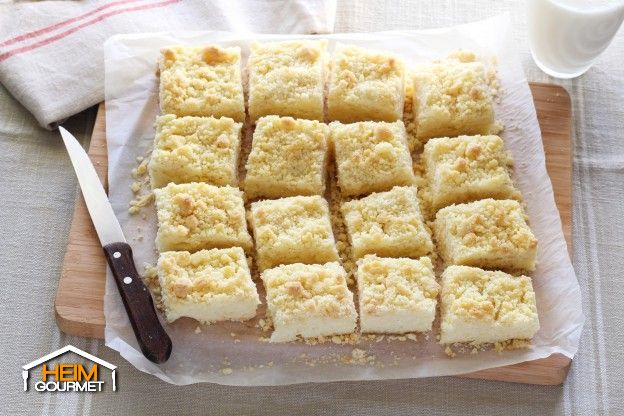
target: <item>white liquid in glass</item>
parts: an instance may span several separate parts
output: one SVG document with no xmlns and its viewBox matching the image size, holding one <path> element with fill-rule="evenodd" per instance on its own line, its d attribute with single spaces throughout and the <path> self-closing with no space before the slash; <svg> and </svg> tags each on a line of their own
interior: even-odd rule
<svg viewBox="0 0 624 416">
<path fill-rule="evenodd" d="M 594 61 L 608 46 L 618 30 L 624 19 L 624 0 L 528 0 L 528 29 L 531 52 L 536 63 L 547 74 L 560 78 L 571 78 L 581 75 L 590 68 Z"/>
</svg>

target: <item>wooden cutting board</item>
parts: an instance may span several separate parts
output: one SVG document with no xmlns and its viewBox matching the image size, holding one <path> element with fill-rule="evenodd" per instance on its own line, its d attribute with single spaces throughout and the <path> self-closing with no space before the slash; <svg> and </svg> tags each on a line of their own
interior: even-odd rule
<svg viewBox="0 0 624 416">
<path fill-rule="evenodd" d="M 105 322 L 103 310 L 106 264 L 102 249 L 93 227 L 81 194 L 78 191 L 68 245 L 59 282 L 55 305 L 57 324 L 62 331 L 68 334 L 89 337 L 103 338 Z M 555 197 L 562 219 L 564 233 L 571 252 L 571 176 L 572 168 L 570 134 L 571 120 L 571 105 L 568 93 L 561 87 L 555 85 L 532 83 L 531 87 L 543 138 L 548 170 L 554 187 Z M 546 385 L 561 384 L 566 377 L 571 361 L 563 355 L 555 354 L 547 358 L 499 368 L 489 369 L 465 375 L 473 378 Z M 105 131 L 105 105 L 101 103 L 88 152 L 103 183 L 107 187 L 107 153 Z"/>
</svg>

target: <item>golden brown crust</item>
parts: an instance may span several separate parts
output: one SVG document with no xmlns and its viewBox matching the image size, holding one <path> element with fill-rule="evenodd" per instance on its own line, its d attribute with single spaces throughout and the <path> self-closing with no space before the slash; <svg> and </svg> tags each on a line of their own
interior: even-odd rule
<svg viewBox="0 0 624 416">
<path fill-rule="evenodd" d="M 475 267 L 459 266 L 449 266 L 442 275 L 441 307 L 441 343 L 466 342 L 494 342 L 517 338 L 529 340 L 539 328 L 535 297 L 530 277 L 523 276 L 516 277 L 499 271 L 486 271 Z"/>
</svg>

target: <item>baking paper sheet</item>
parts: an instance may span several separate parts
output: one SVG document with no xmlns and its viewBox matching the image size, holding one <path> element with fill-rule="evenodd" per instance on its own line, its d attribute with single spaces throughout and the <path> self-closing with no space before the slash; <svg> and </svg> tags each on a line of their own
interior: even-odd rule
<svg viewBox="0 0 624 416">
<path fill-rule="evenodd" d="M 173 342 L 173 354 L 167 363 L 158 366 L 144 358 L 139 349 L 110 271 L 107 277 L 105 301 L 106 343 L 139 369 L 174 384 L 206 382 L 234 385 L 275 385 L 308 382 L 425 377 L 458 374 L 543 358 L 557 352 L 571 358 L 576 352 L 584 318 L 581 311 L 580 290 L 567 250 L 550 180 L 546 170 L 543 146 L 530 90 L 515 52 L 509 29 L 511 22 L 507 14 L 490 19 L 450 28 L 418 31 L 396 31 L 379 33 L 322 35 L 316 37 L 329 39 L 330 50 L 336 41 L 395 52 L 403 56 L 409 65 L 444 57 L 457 48 L 473 50 L 480 56 L 496 56 L 501 87 L 501 102 L 496 105 L 496 117 L 506 125 L 502 136 L 516 161 L 515 178 L 527 204 L 531 227 L 539 240 L 538 267 L 533 277 L 541 328 L 534 339 L 532 348 L 498 353 L 494 351 L 460 354 L 453 358 L 446 355 L 443 347 L 436 343 L 435 334 L 420 335 L 414 340 L 388 342 L 388 337 L 379 342 L 363 339 L 357 346 L 330 343 L 310 345 L 304 343 L 272 344 L 258 339 L 268 335 L 255 326 L 260 317 L 246 323 L 223 323 L 201 327 L 201 332 L 196 333 L 197 323 L 186 318 L 165 326 Z M 110 199 L 128 240 L 132 246 L 138 267 L 146 263 L 154 264 L 157 256 L 153 243 L 156 231 L 156 217 L 153 205 L 142 210 L 147 217 L 128 215 L 128 202 L 133 199 L 131 170 L 137 166 L 136 158 L 147 154 L 152 145 L 154 120 L 158 112 L 158 86 L 155 71 L 160 48 L 174 44 L 202 45 L 210 43 L 241 46 L 246 61 L 250 40 L 268 41 L 301 38 L 301 35 L 260 35 L 224 32 L 164 33 L 119 35 L 111 38 L 105 44 L 106 78 L 106 119 L 109 160 L 109 181 Z"/>
</svg>

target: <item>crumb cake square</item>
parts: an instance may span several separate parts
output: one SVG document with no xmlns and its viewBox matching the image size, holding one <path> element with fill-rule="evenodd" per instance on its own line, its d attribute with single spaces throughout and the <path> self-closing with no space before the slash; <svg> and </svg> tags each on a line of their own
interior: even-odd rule
<svg viewBox="0 0 624 416">
<path fill-rule="evenodd" d="M 454 60 L 450 60 L 440 63 L 418 66 L 414 72 L 414 94 L 413 98 L 417 137 L 421 139 L 450 136 L 482 134 L 488 134 L 494 121 L 494 114 L 491 96 L 486 83 L 483 64 L 479 62 L 462 62 Z"/>
<path fill-rule="evenodd" d="M 437 212 L 434 224 L 434 233 L 440 253 L 447 265 L 463 265 L 480 267 L 486 269 L 500 269 L 510 271 L 525 271 L 529 272 L 534 270 L 538 242 L 527 224 L 527 218 L 520 204 L 514 200 L 502 200 L 486 199 L 475 202 L 448 206 Z"/>
<path fill-rule="evenodd" d="M 502 139 L 496 135 L 482 136 L 471 136 L 449 137 L 431 139 L 425 144 L 422 158 L 431 197 L 431 203 L 434 210 L 456 203 L 464 203 L 486 198 L 501 199 L 515 199 L 521 196 L 515 188 L 510 175 L 512 160 L 505 150 Z"/>
<path fill-rule="evenodd" d="M 208 248 L 224 248 L 236 246 L 249 250 L 252 246 L 252 241 L 247 229 L 243 199 L 243 193 L 237 188 L 228 186 L 219 187 L 203 183 L 190 183 L 188 184 L 170 184 L 163 188 L 154 190 L 156 203 L 158 222 L 158 230 L 156 240 L 156 247 L 160 252 L 179 250 L 195 251 Z"/>
<path fill-rule="evenodd" d="M 418 258 L 433 252 L 433 244 L 429 233 L 425 226 L 418 202 L 416 186 L 409 187 L 395 187 L 391 190 L 386 192 L 374 193 L 358 200 L 352 200 L 342 204 L 341 209 L 352 249 L 353 258 L 359 258 L 367 254 L 375 254 L 385 257 L 405 257 Z"/>
<path fill-rule="evenodd" d="M 338 44 L 332 58 L 328 91 L 328 119 L 347 122 L 363 121 L 367 120 L 388 121 L 401 120 L 403 114 L 405 69 L 403 61 L 394 55 L 360 48 L 353 46 Z"/>
<path fill-rule="evenodd" d="M 236 47 L 223 48 L 216 46 L 197 47 L 173 46 L 161 50 L 161 56 L 159 64 L 160 82 L 160 89 L 159 96 L 161 109 L 163 114 L 174 114 L 180 116 L 203 116 L 228 117 L 240 122 L 244 122 L 245 114 L 242 79 L 241 74 L 241 57 L 240 48 Z"/>
<path fill-rule="evenodd" d="M 251 203 L 250 221 L 256 244 L 259 270 L 263 270 L 280 264 L 303 263 L 308 264 L 329 262 L 338 260 L 338 254 L 330 221 L 328 202 L 320 196 L 298 196 L 272 200 L 265 200 Z"/>
<path fill-rule="evenodd" d="M 235 248 L 202 250 L 192 254 L 186 251 L 173 251 L 161 253 L 158 260 L 157 268 L 165 314 L 167 321 L 172 322 L 181 317 L 188 317 L 204 323 L 230 320 L 235 321 L 243 321 L 253 318 L 260 302 L 256 287 L 252 280 L 245 253 L 240 247 Z"/>
<path fill-rule="evenodd" d="M 242 123 L 235 122 L 230 118 L 197 117 L 193 116 L 177 117 L 172 114 L 157 117 L 154 146 L 148 166 L 152 187 L 157 188 L 165 186 L 169 183 L 207 182 L 219 186 L 229 185 L 236 186 L 238 181 L 238 161 Z"/>
<path fill-rule="evenodd" d="M 293 341 L 299 336 L 306 338 L 351 333 L 355 331 L 357 318 L 352 292 L 348 289 L 346 281 L 346 272 L 340 264 L 336 262 L 308 265 L 299 263 L 279 266 L 264 271 L 261 275 L 266 291 L 266 297 L 268 312 L 272 319 L 274 328 L 270 342 L 282 342 Z"/>
<path fill-rule="evenodd" d="M 459 266 L 450 266 L 442 273 L 441 290 L 441 330 L 440 343 L 447 344 L 459 342 L 491 343 L 515 339 L 531 339 L 540 328 L 535 295 L 530 277 L 524 276 L 516 277 L 500 271 L 486 271 L 475 267 Z"/>
<path fill-rule="evenodd" d="M 381 122 L 361 122 L 349 124 L 344 124 L 337 122 L 330 123 L 330 142 L 333 147 L 337 168 L 338 184 L 344 196 L 354 196 L 379 191 L 386 191 L 397 185 L 412 185 L 415 180 L 412 166 L 412 162 L 407 143 L 405 127 L 401 120 L 393 123 Z"/>
<path fill-rule="evenodd" d="M 326 45 L 326 40 L 312 41 L 295 40 L 282 42 L 260 43 L 254 42 L 251 46 L 251 53 L 248 64 L 249 80 L 249 110 L 251 119 L 255 120 L 266 115 L 278 115 L 323 121 L 325 67 L 326 63 L 325 53 Z"/>
<path fill-rule="evenodd" d="M 253 198 L 259 196 L 275 198 L 299 195 L 322 195 L 325 191 L 325 184 L 328 149 L 328 128 L 325 124 L 315 120 L 294 119 L 290 117 L 266 116 L 258 120 L 253 136 L 252 148 L 246 166 L 245 190 L 248 197 Z"/>
<path fill-rule="evenodd" d="M 432 263 L 429 257 L 423 257 L 417 260 L 405 258 L 381 258 L 374 255 L 368 255 L 358 261 L 358 267 L 356 272 L 359 297 L 360 325 L 362 333 L 391 333 L 422 332 L 431 330 L 436 312 L 437 297 L 440 287 L 436 281 Z"/>
</svg>

